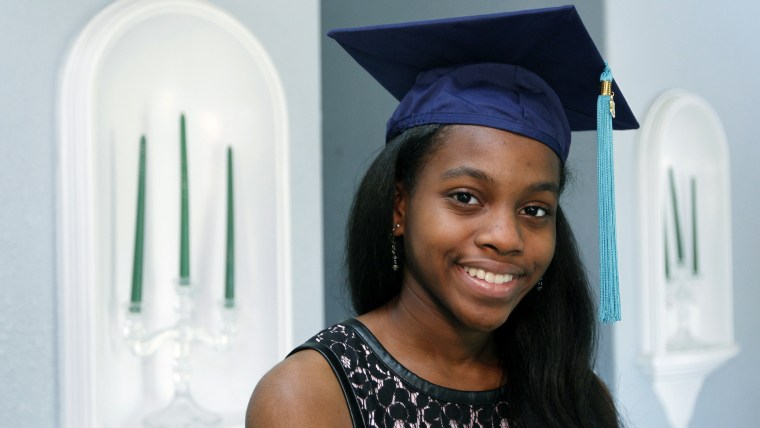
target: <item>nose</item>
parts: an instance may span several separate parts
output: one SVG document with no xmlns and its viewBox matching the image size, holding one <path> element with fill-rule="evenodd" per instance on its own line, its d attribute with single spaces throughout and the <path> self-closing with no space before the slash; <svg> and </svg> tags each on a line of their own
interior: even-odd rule
<svg viewBox="0 0 760 428">
<path fill-rule="evenodd" d="M 489 249 L 501 255 L 516 253 L 521 253 L 524 248 L 524 242 L 517 214 L 507 209 L 495 210 L 488 216 L 483 216 L 482 220 L 475 237 L 475 243 L 480 248 Z"/>
</svg>

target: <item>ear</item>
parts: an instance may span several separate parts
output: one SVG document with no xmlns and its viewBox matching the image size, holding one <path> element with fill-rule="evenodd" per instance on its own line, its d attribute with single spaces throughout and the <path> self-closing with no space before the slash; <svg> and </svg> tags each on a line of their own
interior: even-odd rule
<svg viewBox="0 0 760 428">
<path fill-rule="evenodd" d="M 409 195 L 402 183 L 398 182 L 395 185 L 393 215 L 393 235 L 397 237 L 402 236 L 404 233 L 405 223 L 404 225 L 405 213 L 407 208 Z M 396 229 L 395 225 L 400 225 Z"/>
</svg>

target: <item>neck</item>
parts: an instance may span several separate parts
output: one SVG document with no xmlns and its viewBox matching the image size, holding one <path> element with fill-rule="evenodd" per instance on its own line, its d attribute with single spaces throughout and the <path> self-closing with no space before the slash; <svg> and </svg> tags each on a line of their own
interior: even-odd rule
<svg viewBox="0 0 760 428">
<path fill-rule="evenodd" d="M 428 302 L 407 287 L 403 287 L 400 295 L 386 305 L 358 318 L 369 328 L 391 355 L 417 375 L 431 382 L 454 389 L 467 390 L 484 390 L 497 388 L 503 384 L 501 365 L 494 345 L 492 332 L 486 332 L 469 329 Z"/>
</svg>

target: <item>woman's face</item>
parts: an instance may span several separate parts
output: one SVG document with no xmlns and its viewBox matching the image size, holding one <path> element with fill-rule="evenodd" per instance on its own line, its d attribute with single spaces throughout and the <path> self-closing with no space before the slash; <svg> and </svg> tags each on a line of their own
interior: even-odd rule
<svg viewBox="0 0 760 428">
<path fill-rule="evenodd" d="M 401 226 L 393 233 L 404 236 L 405 255 L 403 287 L 417 304 L 438 314 L 458 326 L 479 331 L 492 331 L 504 323 L 515 307 L 541 277 L 550 263 L 554 253 L 556 232 L 555 217 L 558 205 L 561 168 L 559 158 L 550 148 L 534 140 L 508 132 L 485 127 L 460 125 L 449 127 L 442 142 L 435 147 L 419 171 L 414 188 L 409 191 L 398 183 L 393 220 Z"/>
</svg>

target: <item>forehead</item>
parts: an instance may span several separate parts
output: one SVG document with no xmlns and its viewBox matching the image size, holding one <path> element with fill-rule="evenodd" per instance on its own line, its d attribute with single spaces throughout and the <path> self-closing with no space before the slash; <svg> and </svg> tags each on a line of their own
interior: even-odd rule
<svg viewBox="0 0 760 428">
<path fill-rule="evenodd" d="M 515 180 L 514 174 L 519 174 L 521 178 L 548 181 L 559 183 L 561 166 L 560 159 L 552 149 L 536 140 L 513 133 L 488 127 L 464 125 L 456 125 L 448 128 L 436 148 L 429 156 L 420 175 L 445 175 L 447 170 L 464 166 L 480 170 L 497 179 Z"/>
</svg>

